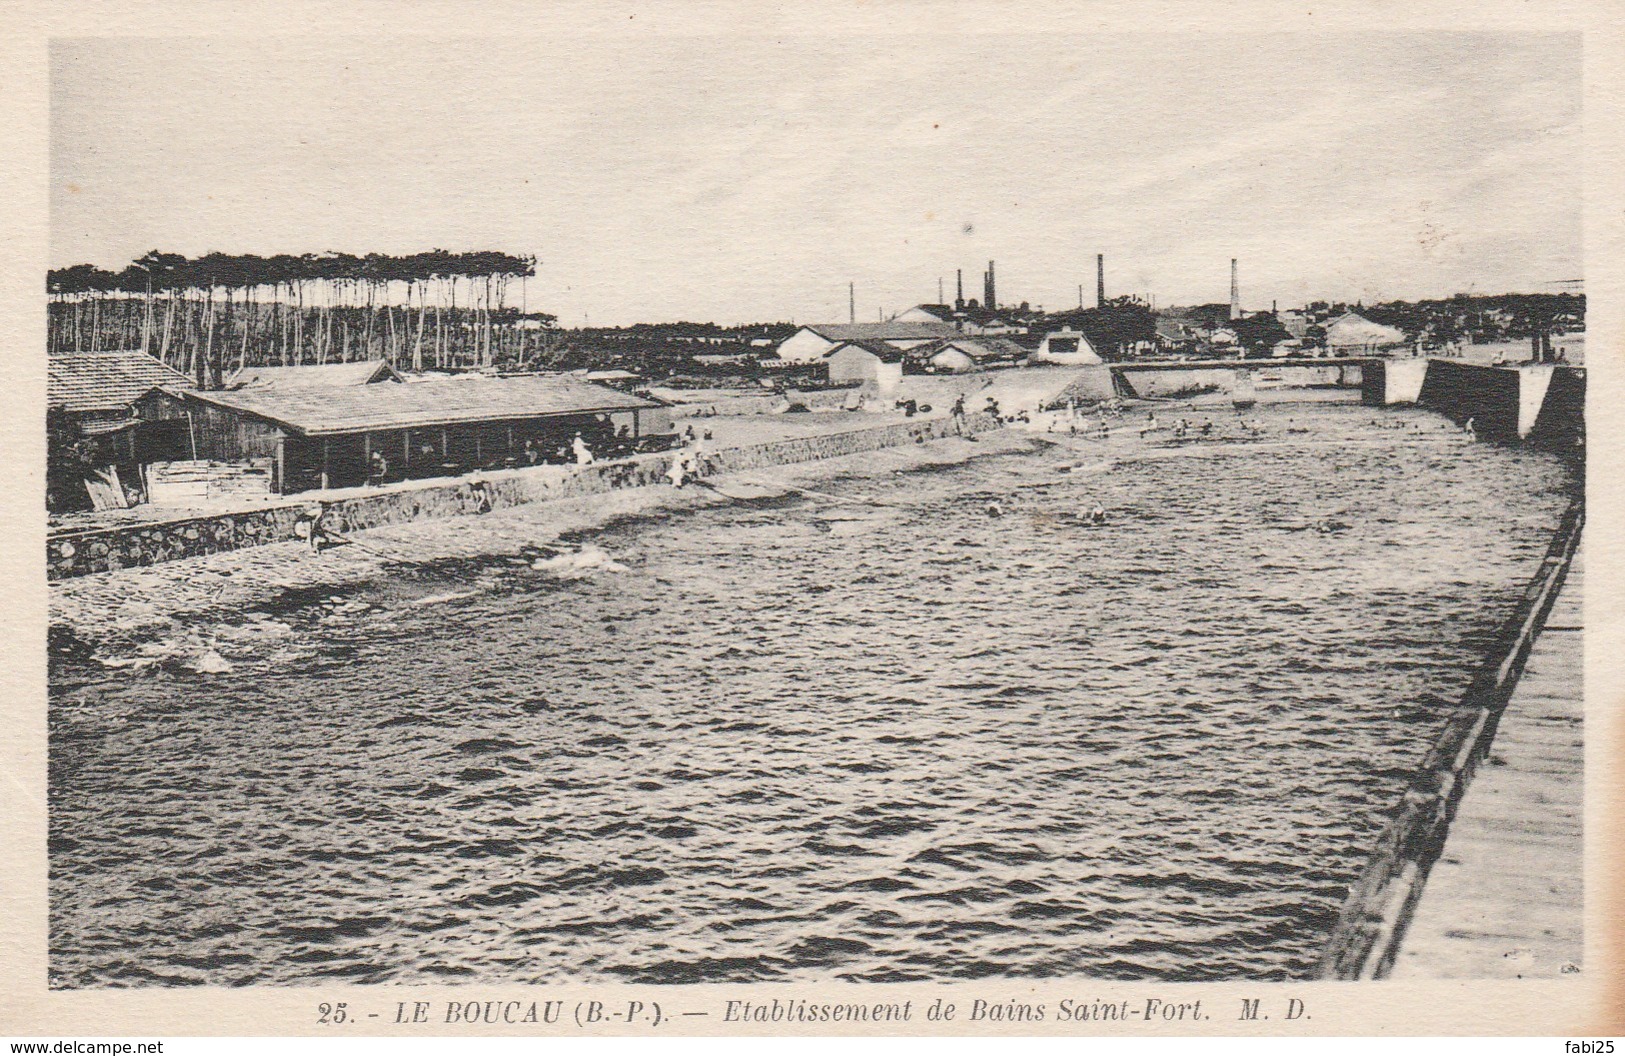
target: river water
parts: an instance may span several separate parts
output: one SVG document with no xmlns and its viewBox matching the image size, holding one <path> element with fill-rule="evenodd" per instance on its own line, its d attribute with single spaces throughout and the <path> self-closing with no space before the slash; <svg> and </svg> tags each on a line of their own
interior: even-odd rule
<svg viewBox="0 0 1625 1056">
<path fill-rule="evenodd" d="M 1261 409 L 1261 441 L 1164 446 L 1132 435 L 908 473 L 843 476 L 796 494 L 611 525 L 591 537 L 626 568 L 566 578 L 501 559 L 409 570 L 338 598 L 290 601 L 210 630 L 236 670 L 219 675 L 62 665 L 51 673 L 51 982 L 56 986 L 382 982 L 921 980 L 1069 976 L 1174 980 L 1302 977 L 1310 968 L 1387 812 L 1542 556 L 1571 484 L 1567 469 L 1544 454 L 1464 442 L 1428 414 L 1326 406 Z M 1085 527 L 1079 514 L 1097 502 L 1111 513 L 1105 527 Z"/>
</svg>

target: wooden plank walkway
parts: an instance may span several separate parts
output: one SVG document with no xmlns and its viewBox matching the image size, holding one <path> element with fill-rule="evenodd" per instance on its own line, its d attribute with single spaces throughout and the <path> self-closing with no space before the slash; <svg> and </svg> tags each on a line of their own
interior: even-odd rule
<svg viewBox="0 0 1625 1056">
<path fill-rule="evenodd" d="M 1391 973 L 1392 978 L 1549 978 L 1578 970 L 1582 959 L 1583 877 L 1582 822 L 1583 788 L 1583 540 L 1501 721 L 1488 755 L 1466 793 L 1437 864 L 1433 867 Z"/>
</svg>

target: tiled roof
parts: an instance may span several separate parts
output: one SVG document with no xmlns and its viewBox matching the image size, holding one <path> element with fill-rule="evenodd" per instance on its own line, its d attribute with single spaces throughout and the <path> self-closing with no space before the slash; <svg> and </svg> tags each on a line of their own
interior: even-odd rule
<svg viewBox="0 0 1625 1056">
<path fill-rule="evenodd" d="M 557 415 L 651 408 L 660 404 L 616 390 L 559 375 L 498 378 L 474 378 L 409 385 L 383 384 L 292 390 L 249 389 L 190 394 L 199 400 L 251 414 L 283 426 L 295 433 L 310 436 L 518 419 Z"/>
<path fill-rule="evenodd" d="M 297 389 L 340 387 L 367 384 L 376 381 L 400 379 L 383 359 L 318 365 L 274 366 L 245 367 L 231 376 L 226 383 L 227 389 L 273 389 L 281 391 Z"/>
<path fill-rule="evenodd" d="M 969 338 L 960 338 L 943 342 L 942 348 L 952 347 L 959 350 L 974 360 L 1009 358 L 1013 359 L 1028 355 L 1027 350 L 1015 342 L 1001 337 L 993 336 L 980 336 Z"/>
<path fill-rule="evenodd" d="M 75 413 L 122 410 L 153 388 L 188 389 L 193 386 L 190 379 L 151 356 L 139 351 L 57 353 L 48 358 L 47 403 Z"/>
<path fill-rule="evenodd" d="M 875 356 L 883 362 L 897 362 L 903 359 L 905 354 L 902 350 L 883 341 L 869 340 L 845 340 L 833 346 L 825 352 L 824 357 L 828 358 L 845 348 L 858 348 Z"/>
</svg>

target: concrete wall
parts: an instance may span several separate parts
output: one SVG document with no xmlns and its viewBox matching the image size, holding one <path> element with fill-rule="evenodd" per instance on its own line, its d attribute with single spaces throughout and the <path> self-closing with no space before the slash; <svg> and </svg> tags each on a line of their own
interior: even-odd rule
<svg viewBox="0 0 1625 1056">
<path fill-rule="evenodd" d="M 1376 406 L 1411 402 L 1433 409 L 1463 423 L 1471 419 L 1478 437 L 1503 441 L 1525 441 L 1571 451 L 1584 442 L 1585 372 L 1582 368 L 1548 365 L 1510 367 L 1473 364 L 1450 359 L 1377 361 L 1368 366 L 1362 390 L 1363 402 Z"/>
<path fill-rule="evenodd" d="M 1531 443 L 1562 452 L 1582 452 L 1585 441 L 1585 420 L 1586 376 L 1584 370 L 1569 368 L 1557 368 L 1553 372 L 1542 403 L 1526 438 Z"/>
<path fill-rule="evenodd" d="M 1176 396 L 1199 389 L 1208 389 L 1223 393 L 1233 393 L 1238 389 L 1237 369 L 1225 367 L 1210 369 L 1171 369 L 1141 368 L 1136 366 L 1131 369 L 1119 368 L 1128 385 L 1140 396 L 1164 398 Z M 1362 384 L 1362 367 L 1335 365 L 1321 366 L 1273 366 L 1269 360 L 1249 361 L 1246 368 L 1256 389 L 1279 388 L 1350 387 Z"/>
<path fill-rule="evenodd" d="M 483 489 L 468 482 L 432 482 L 402 486 L 326 502 L 325 527 L 341 533 L 413 521 L 471 515 L 490 509 L 664 483 L 673 453 L 659 453 L 581 467 L 543 467 L 486 473 Z M 293 540 L 294 524 L 310 500 L 256 510 L 108 528 L 57 532 L 47 539 L 47 578 L 53 580 Z M 918 419 L 894 425 L 717 450 L 707 456 L 708 472 L 730 472 L 854 454 L 998 428 L 998 423 L 984 414 L 958 418 Z"/>
<path fill-rule="evenodd" d="M 1427 371 L 1418 403 L 1463 423 L 1472 418 L 1477 435 L 1491 440 L 1516 441 L 1522 437 L 1519 427 L 1521 412 L 1521 371 L 1466 363 L 1452 360 L 1427 360 Z"/>
<path fill-rule="evenodd" d="M 1367 365 L 1361 374 L 1362 402 L 1374 406 L 1417 403 L 1420 398 L 1429 360 L 1377 360 Z"/>
</svg>

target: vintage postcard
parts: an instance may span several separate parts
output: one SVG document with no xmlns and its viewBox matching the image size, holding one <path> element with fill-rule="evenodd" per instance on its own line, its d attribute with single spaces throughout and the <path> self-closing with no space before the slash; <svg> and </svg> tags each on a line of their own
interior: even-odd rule
<svg viewBox="0 0 1625 1056">
<path fill-rule="evenodd" d="M 25 4 L 5 50 L 8 640 L 2 1032 L 8 1036 L 786 1034 L 1366 1035 L 1619 1033 L 1617 603 L 1620 34 L 1603 5 L 1080 6 L 1017 4 L 326 6 L 249 9 L 157 2 L 61 11 Z"/>
</svg>

